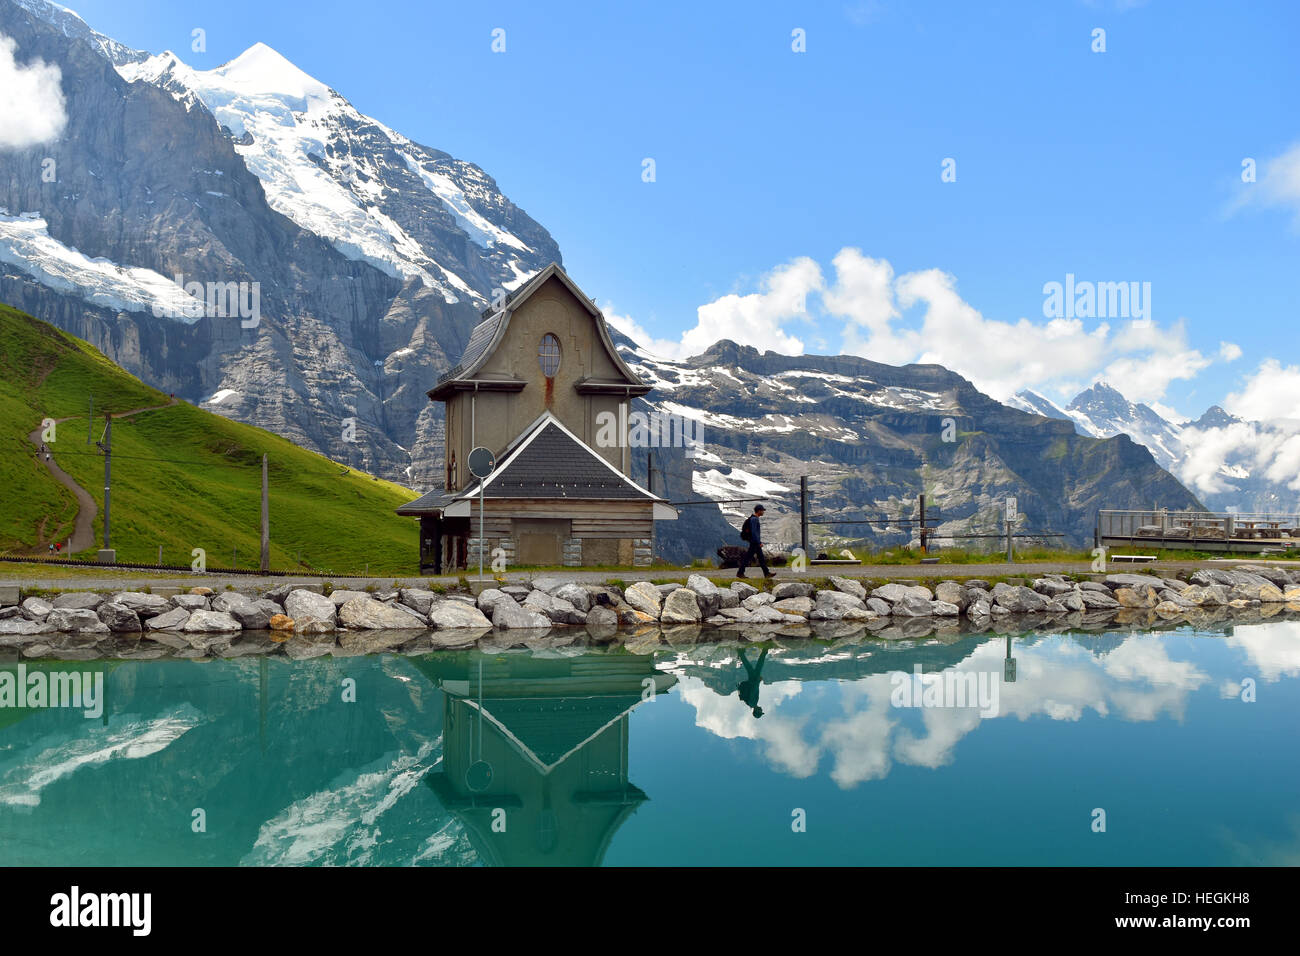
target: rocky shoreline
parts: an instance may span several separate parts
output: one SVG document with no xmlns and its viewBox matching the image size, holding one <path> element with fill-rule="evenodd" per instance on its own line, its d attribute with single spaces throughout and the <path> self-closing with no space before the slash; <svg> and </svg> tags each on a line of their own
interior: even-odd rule
<svg viewBox="0 0 1300 956">
<path fill-rule="evenodd" d="M 1073 581 L 1062 575 L 1046 575 L 1026 584 L 944 580 L 932 588 L 914 583 L 871 584 L 844 577 L 829 577 L 827 587 L 787 579 L 764 591 L 738 579 L 725 588 L 696 573 L 680 584 L 582 585 L 555 575 L 470 593 L 441 593 L 421 588 L 357 591 L 286 585 L 259 594 L 195 587 L 184 593 L 72 591 L 47 600 L 36 595 L 0 608 L 0 659 L 203 658 L 282 653 L 291 658 L 388 652 L 423 653 L 441 649 L 532 647 L 622 643 L 640 648 L 691 641 L 781 637 L 838 640 L 852 637 L 911 640 L 945 634 L 1044 630 L 1099 630 L 1114 626 L 1149 628 L 1253 621 L 1300 615 L 1300 571 L 1246 565 L 1231 570 L 1201 569 L 1182 579 L 1143 574 L 1112 574 L 1099 581 Z"/>
</svg>

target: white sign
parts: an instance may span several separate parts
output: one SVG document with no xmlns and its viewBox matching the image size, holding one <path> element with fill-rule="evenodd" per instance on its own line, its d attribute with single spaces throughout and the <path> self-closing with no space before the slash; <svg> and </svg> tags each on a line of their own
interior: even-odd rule
<svg viewBox="0 0 1300 956">
<path fill-rule="evenodd" d="M 1006 520 L 1009 522 L 1014 522 L 1018 515 L 1018 506 L 1016 497 L 1007 497 L 1005 501 L 1005 508 Z"/>
</svg>

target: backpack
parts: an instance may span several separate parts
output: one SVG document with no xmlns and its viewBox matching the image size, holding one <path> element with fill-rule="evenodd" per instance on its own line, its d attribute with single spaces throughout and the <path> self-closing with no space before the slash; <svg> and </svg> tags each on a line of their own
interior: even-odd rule
<svg viewBox="0 0 1300 956">
<path fill-rule="evenodd" d="M 740 531 L 740 536 L 743 541 L 749 542 L 752 540 L 751 533 L 750 519 L 748 517 L 744 522 Z"/>
</svg>

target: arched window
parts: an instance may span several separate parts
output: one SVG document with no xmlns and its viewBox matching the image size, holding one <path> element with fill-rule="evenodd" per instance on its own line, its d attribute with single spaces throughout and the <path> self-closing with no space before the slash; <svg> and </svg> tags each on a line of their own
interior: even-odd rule
<svg viewBox="0 0 1300 956">
<path fill-rule="evenodd" d="M 554 377 L 560 367 L 561 357 L 561 350 L 559 338 L 551 333 L 547 333 L 541 339 L 538 352 L 539 362 L 544 375 L 548 378 Z"/>
</svg>

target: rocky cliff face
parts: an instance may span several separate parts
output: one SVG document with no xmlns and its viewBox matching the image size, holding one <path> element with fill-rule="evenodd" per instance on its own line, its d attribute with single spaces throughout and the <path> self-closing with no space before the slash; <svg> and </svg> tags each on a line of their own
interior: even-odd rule
<svg viewBox="0 0 1300 956">
<path fill-rule="evenodd" d="M 888 366 L 851 356 L 785 356 L 723 341 L 696 358 L 674 363 L 647 355 L 622 338 L 619 345 L 630 365 L 656 388 L 646 397 L 657 409 L 702 423 L 704 450 L 694 461 L 670 456 L 673 466 L 689 472 L 693 497 L 733 498 L 762 497 L 769 501 L 765 537 L 775 543 L 797 544 L 799 476 L 808 475 L 814 537 L 825 551 L 863 538 L 874 544 L 904 544 L 915 538 L 910 526 L 888 520 L 914 517 L 920 493 L 927 495 L 927 517 L 937 516 L 941 534 L 999 533 L 1003 502 L 1010 494 L 1018 497 L 1019 531 L 1056 531 L 1067 536 L 1047 543 L 1081 545 L 1090 542 L 1098 508 L 1149 507 L 1154 500 L 1171 509 L 1199 507 L 1195 498 L 1155 462 L 1150 452 L 1125 436 L 1103 440 L 1079 435 L 1071 424 L 1012 409 L 983 394 L 961 376 L 935 365 Z M 736 527 L 753 503 L 723 504 L 722 510 Z M 951 545 L 973 547 L 986 541 L 954 538 Z"/>
<path fill-rule="evenodd" d="M 407 140 L 353 109 L 344 99 L 260 44 L 219 69 L 199 74 L 168 53 L 154 58 L 100 36 L 67 11 L 39 0 L 0 0 L 0 32 L 15 40 L 20 63 L 39 58 L 60 68 L 69 123 L 58 141 L 0 155 L 0 298 L 88 340 L 119 364 L 153 384 L 227 415 L 260 425 L 351 465 L 416 486 L 439 468 L 441 411 L 431 407 L 423 392 L 455 359 L 494 289 L 508 290 L 560 254 L 547 232 L 508 200 L 481 169 Z M 244 283 L 245 305 L 257 294 L 257 323 L 230 314 L 207 295 L 200 315 L 177 317 L 175 276 L 203 284 Z"/>
</svg>

